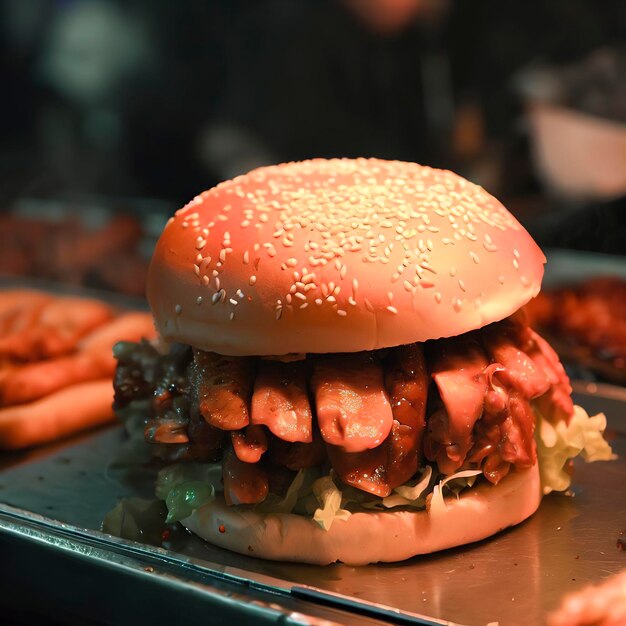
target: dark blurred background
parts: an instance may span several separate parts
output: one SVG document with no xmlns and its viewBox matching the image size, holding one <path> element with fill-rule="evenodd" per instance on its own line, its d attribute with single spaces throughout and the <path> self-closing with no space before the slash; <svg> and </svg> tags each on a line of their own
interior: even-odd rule
<svg viewBox="0 0 626 626">
<path fill-rule="evenodd" d="M 542 245 L 617 254 L 626 253 L 626 57 L 626 3 L 619 0 L 567 0 L 502 2 L 495 0 L 39 0 L 0 0 L 0 236 L 0 273 L 28 275 L 141 293 L 146 257 L 167 216 L 197 192 L 258 165 L 317 156 L 372 156 L 409 160 L 454 169 L 500 196 Z"/>
</svg>

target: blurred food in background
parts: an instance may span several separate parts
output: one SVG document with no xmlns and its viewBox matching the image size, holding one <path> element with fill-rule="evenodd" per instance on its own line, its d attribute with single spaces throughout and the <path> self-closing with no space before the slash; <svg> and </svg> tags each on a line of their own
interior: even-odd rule
<svg viewBox="0 0 626 626">
<path fill-rule="evenodd" d="M 545 289 L 525 307 L 531 325 L 540 329 L 563 358 L 578 365 L 577 378 L 586 377 L 581 372 L 586 368 L 600 379 L 626 385 L 626 280 L 613 276 L 591 278 L 577 284 L 554 289 Z"/>
<path fill-rule="evenodd" d="M 13 450 L 44 444 L 113 419 L 113 377 L 115 366 L 112 349 L 118 341 L 138 341 L 155 337 L 150 313 L 119 311 L 102 301 L 90 298 L 61 297 L 42 291 L 17 289 L 0 291 L 0 450 Z"/>
<path fill-rule="evenodd" d="M 549 615 L 547 622 L 548 626 L 623 626 L 626 622 L 626 570 L 617 574 L 610 576 L 601 583 L 593 585 L 589 584 L 578 591 L 566 595 L 560 606 Z"/>
<path fill-rule="evenodd" d="M 0 249 L 0 275 L 61 282 L 66 284 L 112 291 L 128 295 L 143 296 L 145 292 L 145 277 L 155 239 L 166 218 L 167 212 L 161 203 L 149 203 L 147 209 L 124 210 L 124 205 L 117 211 L 82 202 L 57 202 L 23 199 L 11 210 L 0 214 L 0 230 L 3 240 Z"/>
</svg>

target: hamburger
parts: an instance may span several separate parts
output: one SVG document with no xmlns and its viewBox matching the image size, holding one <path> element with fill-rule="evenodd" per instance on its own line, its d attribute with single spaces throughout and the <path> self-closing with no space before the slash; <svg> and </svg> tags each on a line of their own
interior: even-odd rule
<svg viewBox="0 0 626 626">
<path fill-rule="evenodd" d="M 481 540 L 535 513 L 544 494 L 569 487 L 569 460 L 580 453 L 588 460 L 612 458 L 604 438 L 605 416 L 590 417 L 572 403 L 569 379 L 552 348 L 527 325 L 522 307 L 539 292 L 545 257 L 530 235 L 494 197 L 456 174 L 411 163 L 368 159 L 316 159 L 261 168 L 220 184 L 193 199 L 170 219 L 155 249 L 148 276 L 147 294 L 160 338 L 159 343 L 118 344 L 115 407 L 123 418 L 140 415 L 146 440 L 164 464 L 157 481 L 157 495 L 167 503 L 169 517 L 211 543 L 240 553 L 269 559 L 324 564 L 340 561 L 351 564 L 399 560 Z"/>
</svg>

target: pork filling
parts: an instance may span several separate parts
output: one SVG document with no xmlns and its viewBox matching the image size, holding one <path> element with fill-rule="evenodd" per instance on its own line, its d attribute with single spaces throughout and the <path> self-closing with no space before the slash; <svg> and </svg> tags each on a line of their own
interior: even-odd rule
<svg viewBox="0 0 626 626">
<path fill-rule="evenodd" d="M 545 418 L 553 422 L 568 421 L 573 412 L 569 381 L 553 349 L 528 326 L 522 313 L 457 337 L 375 351 L 350 354 L 310 354 L 300 361 L 286 362 L 264 358 L 223 356 L 177 344 L 165 355 L 148 343 L 123 343 L 116 345 L 115 409 L 122 415 L 139 408 L 148 415 L 144 434 L 157 456 L 167 461 L 222 461 L 224 496 L 228 504 L 259 503 L 270 493 L 282 494 L 298 469 L 314 467 L 331 468 L 344 483 L 375 496 L 385 497 L 415 476 L 419 469 L 430 463 L 438 473 L 446 477 L 462 470 L 480 470 L 489 482 L 496 484 L 513 468 L 528 468 L 536 462 L 535 419 L 530 402 L 536 402 Z"/>
</svg>

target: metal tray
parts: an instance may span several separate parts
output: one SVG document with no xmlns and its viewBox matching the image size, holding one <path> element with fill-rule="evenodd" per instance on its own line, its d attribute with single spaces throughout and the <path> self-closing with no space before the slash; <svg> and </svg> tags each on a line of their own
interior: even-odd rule
<svg viewBox="0 0 626 626">
<path fill-rule="evenodd" d="M 77 623 L 135 623 L 153 613 L 160 623 L 168 613 L 174 621 L 184 613 L 188 622 L 196 610 L 206 620 L 208 605 L 222 618 L 259 623 L 370 623 L 374 620 L 426 624 L 540 624 L 565 593 L 626 568 L 626 552 L 619 550 L 616 542 L 626 527 L 626 389 L 606 385 L 582 384 L 576 387 L 576 400 L 591 412 L 604 411 L 609 419 L 609 436 L 620 459 L 612 463 L 576 464 L 572 496 L 550 495 L 530 520 L 487 541 L 400 563 L 355 568 L 342 565 L 323 567 L 271 562 L 238 555 L 211 546 L 183 531 L 174 532 L 160 547 L 100 533 L 102 519 L 121 497 L 150 497 L 155 470 L 134 457 L 121 428 L 113 427 L 31 453 L 0 456 L 0 546 L 6 559 L 20 560 L 5 575 L 12 585 L 0 584 L 0 600 L 10 588 L 16 605 L 19 588 L 27 599 L 34 593 L 51 603 L 62 602 L 68 623 L 74 617 Z M 104 593 L 85 581 L 104 586 Z M 80 592 L 67 594 L 78 585 Z"/>
</svg>

